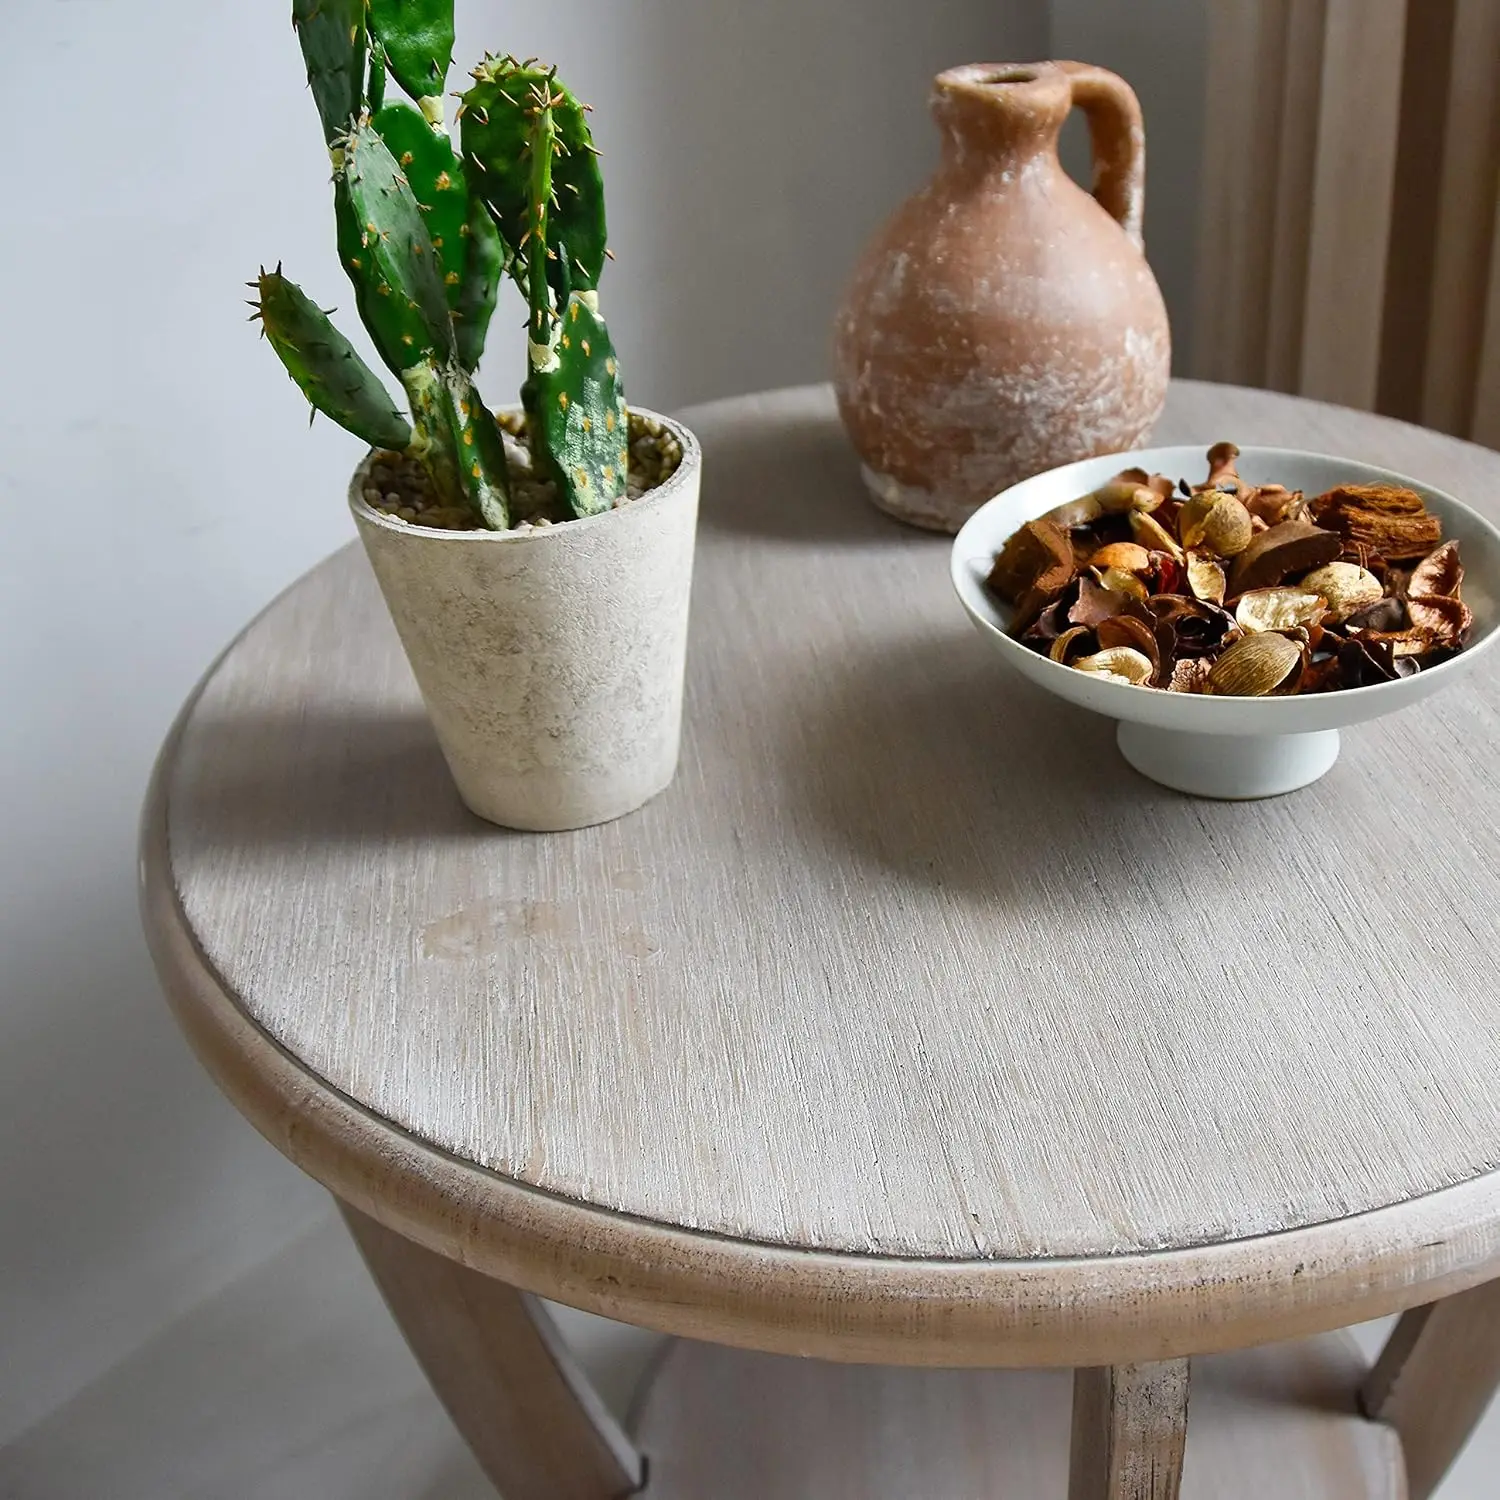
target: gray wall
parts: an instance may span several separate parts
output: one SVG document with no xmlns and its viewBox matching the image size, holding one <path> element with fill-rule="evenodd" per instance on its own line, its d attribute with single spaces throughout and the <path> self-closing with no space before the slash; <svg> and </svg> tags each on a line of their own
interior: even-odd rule
<svg viewBox="0 0 1500 1500">
<path fill-rule="evenodd" d="M 339 497 L 357 445 L 327 423 L 307 429 L 301 399 L 244 321 L 241 283 L 276 260 L 357 331 L 331 250 L 326 166 L 283 2 L 41 0 L 0 17 L 0 96 L 33 133 L 8 155 L 10 218 L 0 249 L 0 487 L 5 527 L 0 562 L 0 1122 L 0 1444 L 38 1419 L 187 1309 L 302 1231 L 322 1197 L 245 1127 L 200 1073 L 167 1019 L 139 937 L 132 886 L 136 814 L 153 753 L 180 701 L 222 643 L 282 586 L 351 536 Z M 607 169 L 617 261 L 603 289 L 635 399 L 662 407 L 822 375 L 832 302 L 855 253 L 882 216 L 928 172 L 936 144 L 923 104 L 930 74 L 955 61 L 1029 59 L 1049 53 L 1048 9 L 1037 0 L 948 0 L 930 7 L 885 0 L 579 0 L 562 8 L 465 4 L 461 59 L 491 47 L 553 58 L 592 104 Z M 1157 24 L 1171 64 L 1145 93 L 1153 130 L 1150 244 L 1179 317 L 1185 304 L 1195 130 L 1177 111 L 1196 79 L 1194 6 L 1057 0 L 1054 49 L 1153 75 Z M 499 320 L 485 387 L 498 400 L 518 379 L 520 306 L 511 301 Z"/>
</svg>

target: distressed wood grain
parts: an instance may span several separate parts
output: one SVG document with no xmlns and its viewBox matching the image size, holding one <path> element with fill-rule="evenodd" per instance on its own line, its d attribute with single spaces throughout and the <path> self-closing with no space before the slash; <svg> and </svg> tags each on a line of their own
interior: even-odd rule
<svg viewBox="0 0 1500 1500">
<path fill-rule="evenodd" d="M 504 834 L 468 818 L 454 797 L 361 557 L 343 553 L 273 605 L 209 677 L 163 762 L 147 824 L 147 925 L 178 1016 L 226 1089 L 271 1138 L 353 1204 L 420 1242 L 533 1290 L 659 1327 L 798 1352 L 925 1363 L 1119 1363 L 1325 1328 L 1468 1286 L 1496 1269 L 1500 1043 L 1488 1016 L 1497 877 L 1481 832 L 1500 693 L 1486 672 L 1424 711 L 1362 728 L 1329 778 L 1284 802 L 1246 806 L 1193 804 L 1135 778 L 1115 757 L 1108 725 L 1038 696 L 1002 671 L 949 598 L 944 543 L 905 531 L 870 511 L 824 390 L 726 402 L 689 415 L 708 449 L 684 765 L 674 789 L 630 820 L 554 839 Z M 1500 457 L 1419 430 L 1284 397 L 1189 384 L 1176 387 L 1157 440 L 1266 442 L 1346 452 L 1422 475 L 1494 512 Z"/>
<path fill-rule="evenodd" d="M 1438 1302 L 1413 1309 L 1402 1315 L 1360 1391 L 1365 1413 L 1393 1426 L 1401 1436 L 1411 1500 L 1428 1500 L 1482 1418 L 1500 1382 L 1500 1282 L 1492 1282 Z"/>
<path fill-rule="evenodd" d="M 1178 1500 L 1186 1440 L 1190 1381 L 1189 1361 L 1181 1360 L 1077 1369 L 1074 1374 L 1068 1500 Z"/>
<path fill-rule="evenodd" d="M 538 1299 L 420 1247 L 345 1204 L 339 1204 L 344 1219 L 391 1312 L 434 1389 L 504 1500 L 617 1500 L 641 1488 L 643 1462 L 574 1361 L 545 1306 Z"/>
</svg>

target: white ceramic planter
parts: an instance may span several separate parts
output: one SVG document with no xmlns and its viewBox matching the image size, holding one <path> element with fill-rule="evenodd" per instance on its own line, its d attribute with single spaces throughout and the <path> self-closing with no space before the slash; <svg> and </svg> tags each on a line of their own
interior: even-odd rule
<svg viewBox="0 0 1500 1500">
<path fill-rule="evenodd" d="M 682 464 L 665 483 L 641 498 L 599 516 L 527 530 L 451 532 L 411 526 L 371 509 L 361 497 L 367 460 L 355 474 L 349 493 L 353 516 L 461 796 L 475 814 L 506 827 L 544 832 L 578 828 L 615 819 L 641 806 L 671 783 L 678 758 L 691 576 L 702 453 L 689 430 L 658 416 L 681 442 Z"/>
</svg>

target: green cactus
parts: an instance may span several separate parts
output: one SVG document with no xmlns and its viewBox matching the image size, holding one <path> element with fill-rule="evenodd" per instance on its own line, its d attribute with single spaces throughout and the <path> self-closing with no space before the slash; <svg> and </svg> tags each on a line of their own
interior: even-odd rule
<svg viewBox="0 0 1500 1500">
<path fill-rule="evenodd" d="M 453 0 L 368 0 L 369 25 L 392 73 L 403 90 L 417 102 L 431 125 L 442 125 L 442 92 L 451 58 L 455 33 Z"/>
<path fill-rule="evenodd" d="M 348 131 L 360 111 L 365 85 L 366 33 L 364 0 L 293 0 L 292 21 L 304 58 L 308 80 L 330 148 Z"/>
<path fill-rule="evenodd" d="M 522 393 L 534 474 L 554 481 L 557 520 L 605 511 L 627 493 L 628 417 L 616 358 L 598 303 L 597 284 L 607 256 L 603 188 L 585 108 L 551 70 L 487 55 L 459 109 L 461 153 L 456 153 L 444 127 L 441 94 L 453 38 L 452 0 L 293 0 L 293 17 L 334 168 L 335 224 L 339 254 L 373 345 L 407 391 L 410 423 L 396 411 L 379 380 L 314 302 L 277 272 L 260 275 L 257 309 L 263 332 L 311 404 L 375 447 L 400 451 L 421 464 L 442 507 L 460 507 L 483 527 L 505 529 L 516 517 L 502 431 L 470 378 L 483 350 L 499 283 L 508 271 L 528 303 L 528 374 Z M 387 68 L 418 106 L 384 99 Z M 523 496 L 522 520 L 543 500 Z"/>
<path fill-rule="evenodd" d="M 522 392 L 535 454 L 539 452 L 575 517 L 595 514 L 610 508 L 625 494 L 628 475 L 627 413 L 617 360 L 606 327 L 593 306 L 590 292 L 571 294 L 549 360 L 533 365 Z"/>
<path fill-rule="evenodd" d="M 497 235 L 488 217 L 472 202 L 463 166 L 445 133 L 432 128 L 420 112 L 404 102 L 392 101 L 373 115 L 372 123 L 406 179 L 422 215 L 437 257 L 461 361 L 467 369 L 474 369 L 482 350 L 497 287 L 500 253 Z"/>
<path fill-rule="evenodd" d="M 559 241 L 568 245 L 567 281 L 575 291 L 596 288 L 607 254 L 603 183 L 584 105 L 557 80 L 555 71 L 518 63 L 512 58 L 488 58 L 474 73 L 475 83 L 464 93 L 458 114 L 463 155 L 474 174 L 475 187 L 494 216 L 504 244 L 519 258 L 536 214 L 534 188 L 540 166 L 534 148 L 539 138 L 550 141 L 550 199 L 543 199 L 550 281 L 561 305 L 563 265 L 556 260 Z M 518 269 L 513 272 L 525 293 L 530 277 Z"/>
<path fill-rule="evenodd" d="M 490 529 L 503 530 L 509 527 L 509 483 L 502 437 L 492 414 L 483 406 L 464 372 L 456 367 L 440 368 L 426 361 L 404 372 L 403 380 L 411 406 L 415 434 L 408 450 L 423 462 L 444 505 L 467 507 Z"/>
<path fill-rule="evenodd" d="M 466 246 L 464 263 L 454 311 L 455 333 L 460 361 L 467 370 L 475 370 L 484 351 L 487 333 L 504 269 L 504 248 L 492 218 L 471 190 L 468 217 L 462 231 Z"/>
<path fill-rule="evenodd" d="M 381 381 L 329 320 L 327 314 L 283 275 L 279 266 L 273 273 L 262 269 L 255 286 L 260 300 L 252 303 L 264 335 L 312 406 L 373 446 L 404 450 L 412 439 L 412 428 L 393 406 Z"/>
<path fill-rule="evenodd" d="M 412 190 L 386 145 L 367 117 L 363 119 L 341 141 L 342 162 L 336 174 L 336 191 L 345 195 L 351 229 L 360 236 L 358 252 L 349 254 L 347 268 L 361 293 L 361 307 L 385 359 L 398 372 L 425 358 L 441 361 L 457 351 L 437 254 Z"/>
</svg>

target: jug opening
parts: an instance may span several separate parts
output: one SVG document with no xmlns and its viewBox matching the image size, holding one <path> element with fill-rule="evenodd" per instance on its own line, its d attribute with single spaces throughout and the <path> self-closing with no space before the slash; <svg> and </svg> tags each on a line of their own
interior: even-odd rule
<svg viewBox="0 0 1500 1500">
<path fill-rule="evenodd" d="M 972 79 L 973 83 L 983 86 L 993 86 L 1036 82 L 1039 75 L 1035 68 L 1027 67 L 1011 67 L 994 70 Z"/>
</svg>

